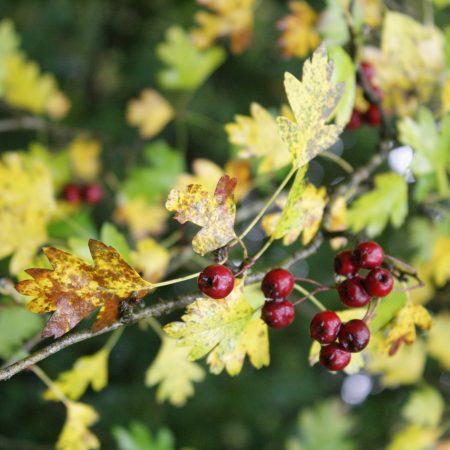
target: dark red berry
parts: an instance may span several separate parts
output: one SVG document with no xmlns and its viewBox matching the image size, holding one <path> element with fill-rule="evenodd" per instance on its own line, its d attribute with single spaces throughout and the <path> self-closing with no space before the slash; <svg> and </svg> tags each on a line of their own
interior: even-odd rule
<svg viewBox="0 0 450 450">
<path fill-rule="evenodd" d="M 355 262 L 352 258 L 352 251 L 347 250 L 341 252 L 335 257 L 334 262 L 334 270 L 336 274 L 346 276 L 351 276 L 357 273 L 359 269 L 358 265 Z"/>
<path fill-rule="evenodd" d="M 364 287 L 363 278 L 359 276 L 354 277 L 346 280 L 341 283 L 337 286 L 337 290 L 341 301 L 347 306 L 352 308 L 361 307 L 367 304 L 371 300 L 371 296 L 367 292 Z"/>
<path fill-rule="evenodd" d="M 294 278 L 292 274 L 288 271 L 284 269 L 278 268 L 270 271 L 266 274 L 262 282 L 261 287 L 265 297 L 273 300 L 286 298 L 293 290 L 294 282 Z"/>
<path fill-rule="evenodd" d="M 233 289 L 235 280 L 231 271 L 226 267 L 219 264 L 215 264 L 207 267 L 201 272 L 198 278 L 198 285 L 201 292 L 210 297 L 216 299 L 221 299 L 227 297 Z"/>
<path fill-rule="evenodd" d="M 360 112 L 355 109 L 353 109 L 351 117 L 347 125 L 347 129 L 351 130 L 355 130 L 361 127 L 363 123 L 363 118 Z"/>
<path fill-rule="evenodd" d="M 370 338 L 370 333 L 369 329 L 364 321 L 358 319 L 354 319 L 342 325 L 339 334 L 339 340 L 341 347 L 350 352 L 360 352 L 366 347 L 369 342 Z"/>
<path fill-rule="evenodd" d="M 360 267 L 368 269 L 372 269 L 377 267 L 381 265 L 384 259 L 384 254 L 383 250 L 380 245 L 372 241 L 368 241 L 360 244 L 355 248 L 352 254 L 352 257 L 355 263 L 359 265 Z"/>
<path fill-rule="evenodd" d="M 389 270 L 382 268 L 378 268 L 372 270 L 365 279 L 364 284 L 366 290 L 371 296 L 378 297 L 385 297 L 392 291 L 394 283 L 393 278 Z"/>
<path fill-rule="evenodd" d="M 368 83 L 372 86 L 372 81 L 375 74 L 375 70 L 373 66 L 370 63 L 366 62 L 361 62 L 360 66 L 363 73 Z"/>
<path fill-rule="evenodd" d="M 310 333 L 311 337 L 317 341 L 322 344 L 329 344 L 335 341 L 335 340 L 338 335 L 341 325 L 341 321 L 337 314 L 333 311 L 326 310 L 328 311 L 323 311 L 315 315 L 312 320 L 310 326 Z"/>
<path fill-rule="evenodd" d="M 91 183 L 84 186 L 82 190 L 82 197 L 85 202 L 89 204 L 97 204 L 103 199 L 104 193 L 103 189 L 101 185 L 95 183 Z"/>
<path fill-rule="evenodd" d="M 295 317 L 295 310 L 293 304 L 287 300 L 283 299 L 283 300 L 270 301 L 266 301 L 262 309 L 261 319 L 269 326 L 273 328 L 278 329 L 284 328 L 290 325 L 293 321 Z"/>
<path fill-rule="evenodd" d="M 71 183 L 72 184 L 67 184 L 64 188 L 62 194 L 63 199 L 68 202 L 73 204 L 80 203 L 82 199 L 82 195 L 80 187 L 78 185 Z"/>
<path fill-rule="evenodd" d="M 338 343 L 334 343 L 322 347 L 320 351 L 319 360 L 321 365 L 331 371 L 339 371 L 344 369 L 349 363 L 351 359 L 351 354 L 340 346 Z"/>
<path fill-rule="evenodd" d="M 368 123 L 373 126 L 379 126 L 381 123 L 382 119 L 380 110 L 378 106 L 374 104 L 369 105 L 369 109 L 365 112 L 364 116 L 364 120 Z"/>
</svg>

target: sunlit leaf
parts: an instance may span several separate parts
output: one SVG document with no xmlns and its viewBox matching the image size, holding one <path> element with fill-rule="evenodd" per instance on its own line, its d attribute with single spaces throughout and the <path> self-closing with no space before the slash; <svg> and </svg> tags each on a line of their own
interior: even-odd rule
<svg viewBox="0 0 450 450">
<path fill-rule="evenodd" d="M 404 428 L 394 436 L 391 442 L 386 448 L 386 450 L 427 450 L 434 447 L 438 440 L 443 431 L 437 428 L 423 427 L 413 424 Z"/>
</svg>

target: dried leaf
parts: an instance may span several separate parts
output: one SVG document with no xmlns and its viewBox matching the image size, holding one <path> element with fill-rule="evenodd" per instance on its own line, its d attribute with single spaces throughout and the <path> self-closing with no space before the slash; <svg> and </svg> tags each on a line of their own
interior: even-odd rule
<svg viewBox="0 0 450 450">
<path fill-rule="evenodd" d="M 295 123 L 284 117 L 278 117 L 277 122 L 282 138 L 288 146 L 294 167 L 298 168 L 306 164 L 322 151 L 328 148 L 336 142 L 342 129 L 336 125 L 327 125 L 326 121 L 331 117 L 343 93 L 343 84 L 337 85 L 332 82 L 333 72 L 333 63 L 328 60 L 325 46 L 320 46 L 314 53 L 311 58 L 304 63 L 302 82 L 289 73 L 285 73 L 285 87 L 289 102 L 294 114 L 296 121 Z"/>
<path fill-rule="evenodd" d="M 58 337 L 66 333 L 99 307 L 96 319 L 92 327 L 92 331 L 98 331 L 116 322 L 119 318 L 119 310 L 120 302 L 129 298 L 140 299 L 152 290 L 152 285 L 140 277 L 136 271 L 127 264 L 115 249 L 95 240 L 90 239 L 89 244 L 90 251 L 94 262 L 93 266 L 88 264 L 83 260 L 67 252 L 51 247 L 44 248 L 44 252 L 54 269 L 28 269 L 27 273 L 33 278 L 18 283 L 17 290 L 23 294 L 33 298 L 27 305 L 28 309 L 35 313 L 54 312 L 43 330 L 43 337 L 51 336 Z"/>
<path fill-rule="evenodd" d="M 198 184 L 189 185 L 184 192 L 174 188 L 170 193 L 165 207 L 170 211 L 176 211 L 176 219 L 182 224 L 189 221 L 203 228 L 194 238 L 192 242 L 194 251 L 202 255 L 212 251 L 225 245 L 235 237 L 234 227 L 235 213 L 236 207 L 233 198 L 233 194 L 236 184 L 236 179 L 223 175 L 217 184 L 214 195 L 211 195 L 202 185 Z"/>
</svg>

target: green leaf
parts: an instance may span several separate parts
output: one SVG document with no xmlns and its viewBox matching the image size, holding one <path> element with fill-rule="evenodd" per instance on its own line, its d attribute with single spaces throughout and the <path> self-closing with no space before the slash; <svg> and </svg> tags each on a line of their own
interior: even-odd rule
<svg viewBox="0 0 450 450">
<path fill-rule="evenodd" d="M 118 450 L 175 450 L 175 440 L 171 432 L 165 428 L 160 429 L 154 437 L 144 424 L 137 422 L 132 422 L 128 428 L 117 426 L 111 430 L 116 441 Z"/>
<path fill-rule="evenodd" d="M 327 6 L 322 14 L 318 25 L 320 34 L 323 38 L 323 42 L 325 42 L 327 46 L 342 46 L 346 44 L 350 37 L 344 11 L 341 2 L 334 0 L 327 0 Z"/>
<path fill-rule="evenodd" d="M 103 224 L 101 229 L 100 238 L 101 241 L 113 247 L 120 253 L 123 258 L 128 264 L 132 265 L 132 260 L 129 246 L 127 241 L 124 235 L 118 231 L 116 227 L 110 223 L 107 222 Z"/>
<path fill-rule="evenodd" d="M 32 337 L 42 329 L 43 321 L 41 317 L 28 311 L 25 307 L 14 305 L 8 305 L 2 302 L 0 306 L 0 358 L 7 359 L 20 349 L 21 345 L 28 339 Z"/>
<path fill-rule="evenodd" d="M 439 8 L 444 8 L 450 5 L 450 0 L 433 0 L 433 3 Z"/>
<path fill-rule="evenodd" d="M 8 19 L 5 19 L 0 22 L 0 98 L 4 93 L 4 81 L 6 74 L 6 60 L 8 56 L 15 52 L 18 48 L 20 43 L 20 39 L 15 30 L 14 25 L 12 21 Z"/>
<path fill-rule="evenodd" d="M 189 35 L 180 27 L 176 26 L 172 26 L 167 30 L 166 37 L 166 42 L 159 44 L 156 49 L 157 57 L 169 67 L 158 72 L 158 80 L 161 87 L 170 90 L 183 90 L 192 91 L 199 87 L 224 60 L 226 55 L 224 49 L 217 47 L 213 47 L 207 50 L 200 50 L 195 47 Z"/>
<path fill-rule="evenodd" d="M 395 173 L 384 173 L 375 176 L 375 188 L 367 193 L 364 194 L 355 201 L 348 212 L 348 223 L 355 233 L 365 229 L 368 235 L 372 237 L 380 234 L 388 224 L 389 220 L 395 228 L 401 227 L 406 217 L 408 210 L 408 206 L 407 183 L 401 176 Z"/>
<path fill-rule="evenodd" d="M 439 392 L 434 388 L 430 386 L 424 386 L 414 391 L 409 397 L 408 401 L 402 410 L 402 414 L 405 419 L 411 423 L 421 426 L 437 427 L 441 421 L 445 406 L 444 400 Z"/>
<path fill-rule="evenodd" d="M 145 147 L 144 156 L 148 165 L 141 167 L 136 167 L 131 170 L 123 186 L 123 191 L 129 198 L 144 197 L 149 201 L 153 203 L 161 201 L 176 182 L 178 175 L 184 171 L 185 167 L 183 157 L 180 152 L 173 148 L 163 141 L 157 141 Z"/>
<path fill-rule="evenodd" d="M 337 399 L 330 399 L 317 405 L 313 408 L 302 411 L 299 416 L 296 435 L 289 439 L 286 445 L 286 450 L 352 450 L 356 448 L 355 444 L 348 437 L 354 426 L 354 420 L 352 416 L 345 412 L 344 405 Z"/>
<path fill-rule="evenodd" d="M 375 332 L 381 329 L 390 322 L 405 305 L 407 300 L 406 294 L 403 292 L 393 292 L 383 299 L 380 305 L 377 310 L 374 318 L 370 322 L 370 328 L 371 332 Z"/>
</svg>

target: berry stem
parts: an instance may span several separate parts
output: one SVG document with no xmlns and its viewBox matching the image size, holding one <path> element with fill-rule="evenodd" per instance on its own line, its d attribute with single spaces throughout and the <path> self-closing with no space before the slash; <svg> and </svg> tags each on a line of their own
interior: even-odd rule
<svg viewBox="0 0 450 450">
<path fill-rule="evenodd" d="M 324 290 L 328 290 L 328 288 L 324 289 L 322 288 L 318 288 L 316 289 L 312 292 L 311 293 L 301 286 L 295 283 L 294 288 L 295 289 L 304 294 L 305 297 L 301 298 L 292 304 L 296 305 L 307 299 L 309 299 L 319 310 L 324 311 L 326 310 L 325 306 L 313 295 L 316 293 Z"/>
<path fill-rule="evenodd" d="M 382 299 L 378 297 L 375 302 L 370 302 L 368 306 L 367 311 L 365 315 L 362 320 L 366 323 L 370 322 L 375 317 L 376 313 L 377 310 L 380 304 Z"/>
<path fill-rule="evenodd" d="M 165 335 L 160 324 L 159 323 L 155 318 L 151 317 L 150 316 L 147 320 L 147 322 L 153 330 L 158 336 L 162 341 L 165 337 Z"/>
<path fill-rule="evenodd" d="M 105 345 L 104 344 L 104 348 L 109 354 L 114 347 L 117 343 L 122 335 L 124 330 L 123 328 L 118 328 L 120 329 L 115 330 L 108 339 Z"/>
<path fill-rule="evenodd" d="M 305 282 L 308 283 L 313 284 L 322 288 L 331 289 L 334 287 L 327 286 L 312 279 L 301 277 L 295 277 L 294 279 L 297 281 Z"/>
<path fill-rule="evenodd" d="M 195 272 L 197 273 L 191 274 L 186 276 L 168 280 L 161 282 L 153 284 L 152 283 L 152 288 L 156 288 L 170 285 L 196 278 L 199 276 L 200 272 Z"/>
<path fill-rule="evenodd" d="M 235 278 L 239 276 L 255 264 L 256 262 L 264 253 L 270 246 L 273 243 L 274 239 L 273 237 L 269 238 L 266 242 L 261 248 L 251 259 L 247 260 L 237 273 L 234 274 Z"/>
<path fill-rule="evenodd" d="M 348 174 L 352 174 L 354 171 L 354 169 L 351 164 L 350 164 L 345 160 L 339 156 L 332 152 L 328 151 L 323 151 L 318 155 L 333 162 L 346 172 Z"/>
</svg>

